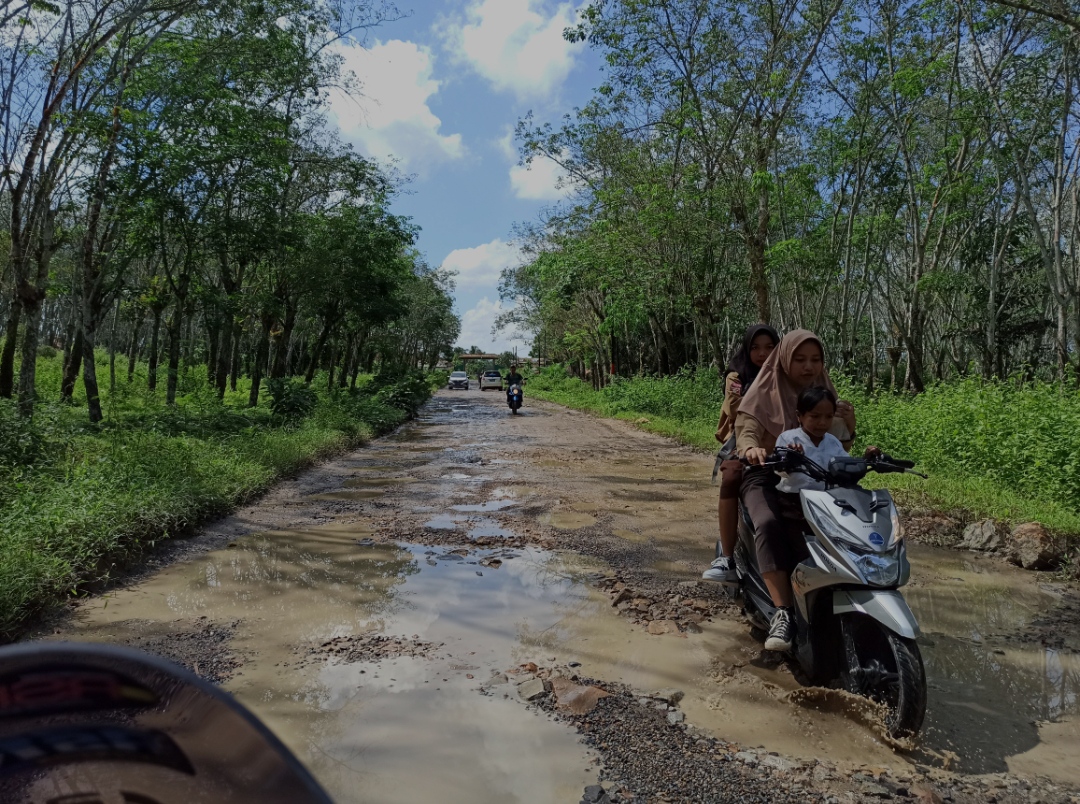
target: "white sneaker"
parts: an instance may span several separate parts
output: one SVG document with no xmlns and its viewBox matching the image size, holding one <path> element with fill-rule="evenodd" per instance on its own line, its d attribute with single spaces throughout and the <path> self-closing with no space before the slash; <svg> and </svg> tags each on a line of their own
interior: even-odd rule
<svg viewBox="0 0 1080 804">
<path fill-rule="evenodd" d="M 734 562 L 730 557 L 724 556 L 720 556 L 715 559 L 707 570 L 702 575 L 702 579 L 724 583 L 737 583 L 738 576 Z"/>
</svg>

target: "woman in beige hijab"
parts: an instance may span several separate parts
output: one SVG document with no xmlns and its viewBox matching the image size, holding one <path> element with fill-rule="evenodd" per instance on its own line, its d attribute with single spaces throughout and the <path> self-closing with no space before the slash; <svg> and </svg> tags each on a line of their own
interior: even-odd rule
<svg viewBox="0 0 1080 804">
<path fill-rule="evenodd" d="M 789 650 L 795 633 L 791 609 L 793 598 L 789 575 L 808 554 L 800 529 L 791 526 L 792 521 L 798 521 L 801 512 L 790 510 L 775 487 L 779 479 L 775 472 L 759 467 L 774 449 L 779 434 L 798 426 L 796 403 L 800 391 L 813 386 L 822 386 L 836 393 L 824 365 L 824 351 L 820 338 L 806 330 L 795 330 L 785 335 L 764 364 L 750 391 L 743 400 L 735 420 L 737 452 L 751 465 L 744 474 L 740 497 L 754 524 L 759 569 L 777 610 L 772 621 L 766 648 L 773 650 Z M 854 410 L 850 402 L 839 400 L 832 432 L 848 450 L 855 436 Z"/>
</svg>

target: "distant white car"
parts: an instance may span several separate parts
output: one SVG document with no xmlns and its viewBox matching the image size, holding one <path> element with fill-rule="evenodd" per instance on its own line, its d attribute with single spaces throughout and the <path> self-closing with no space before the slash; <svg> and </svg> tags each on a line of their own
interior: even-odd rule
<svg viewBox="0 0 1080 804">
<path fill-rule="evenodd" d="M 489 370 L 482 373 L 479 387 L 481 391 L 491 389 L 502 390 L 502 378 L 500 373 L 496 370 Z"/>
<path fill-rule="evenodd" d="M 455 371 L 450 374 L 448 385 L 448 389 L 452 390 L 457 389 L 469 390 L 469 379 L 467 373 L 463 371 Z"/>
</svg>

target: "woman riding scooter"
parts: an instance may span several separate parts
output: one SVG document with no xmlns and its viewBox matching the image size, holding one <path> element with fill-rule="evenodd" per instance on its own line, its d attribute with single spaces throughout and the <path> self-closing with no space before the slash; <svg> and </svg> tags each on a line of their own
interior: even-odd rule
<svg viewBox="0 0 1080 804">
<path fill-rule="evenodd" d="M 796 330 L 787 334 L 765 362 L 753 386 L 741 403 L 735 422 L 737 453 L 750 464 L 743 477 L 740 497 L 754 525 L 759 567 L 766 586 L 777 610 L 771 622 L 767 644 L 774 646 L 791 646 L 795 625 L 791 613 L 793 599 L 790 578 L 791 571 L 807 554 L 802 538 L 790 538 L 791 529 L 785 519 L 776 491 L 779 478 L 773 471 L 760 467 L 776 446 L 777 437 L 798 425 L 796 403 L 801 391 L 812 386 L 823 386 L 836 394 L 825 367 L 823 346 L 819 338 L 808 330 Z M 855 437 L 855 411 L 849 401 L 838 400 L 832 432 L 841 442 L 845 450 L 849 450 Z"/>
</svg>

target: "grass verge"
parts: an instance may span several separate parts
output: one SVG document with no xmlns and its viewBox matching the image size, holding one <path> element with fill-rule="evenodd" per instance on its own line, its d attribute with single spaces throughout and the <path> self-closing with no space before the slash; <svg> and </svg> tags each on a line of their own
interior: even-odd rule
<svg viewBox="0 0 1080 804">
<path fill-rule="evenodd" d="M 1036 521 L 1076 542 L 1080 538 L 1080 451 L 1080 394 L 1051 386 L 1025 386 L 965 381 L 938 387 L 919 397 L 885 396 L 868 397 L 851 387 L 840 387 L 841 393 L 854 401 L 859 418 L 860 446 L 873 443 L 901 457 L 914 459 L 930 477 L 926 481 L 912 476 L 878 476 L 874 483 L 893 490 L 902 506 L 938 510 L 966 521 L 989 518 L 1009 523 Z M 529 381 L 529 395 L 601 416 L 626 420 L 645 430 L 664 435 L 703 452 L 716 452 L 714 433 L 723 396 L 717 372 L 684 372 L 674 377 L 619 379 L 599 392 L 555 366 Z"/>
<path fill-rule="evenodd" d="M 262 492 L 279 479 L 391 429 L 409 418 L 444 378 L 415 376 L 394 379 L 366 378 L 355 393 L 314 383 L 313 387 L 283 382 L 255 409 L 246 409 L 246 388 L 220 402 L 197 383 L 170 409 L 149 395 L 119 395 L 103 400 L 108 418 L 98 426 L 85 424 L 85 409 L 43 403 L 31 424 L 17 417 L 9 400 L 0 400 L 0 633 L 10 640 L 44 607 L 102 584 L 158 542 L 228 510 Z"/>
</svg>

